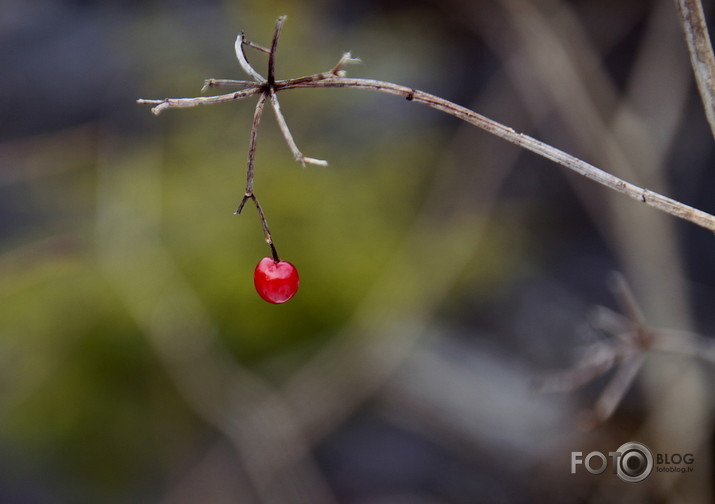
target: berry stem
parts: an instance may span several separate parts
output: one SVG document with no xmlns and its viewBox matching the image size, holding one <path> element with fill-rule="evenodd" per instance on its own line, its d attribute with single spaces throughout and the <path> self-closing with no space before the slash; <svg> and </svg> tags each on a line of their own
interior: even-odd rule
<svg viewBox="0 0 715 504">
<path fill-rule="evenodd" d="M 272 238 L 265 215 L 261 206 L 256 196 L 252 195 L 251 200 L 252 198 L 257 209 L 262 225 L 266 242 L 271 249 L 272 255 L 276 263 L 280 260 L 274 244 Z"/>
<path fill-rule="evenodd" d="M 268 96 L 269 92 L 264 90 L 260 95 L 259 99 L 256 106 L 250 135 L 246 181 L 246 185 L 244 195 L 235 213 L 239 215 L 241 214 L 246 203 L 249 199 L 252 200 L 258 212 L 259 217 L 263 230 L 266 243 L 270 246 L 272 255 L 275 262 L 279 262 L 279 257 L 273 242 L 272 238 L 265 215 L 258 199 L 254 193 L 253 185 L 256 147 L 257 143 L 257 135 L 266 100 Z M 278 30 L 275 38 L 277 39 Z"/>
<path fill-rule="evenodd" d="M 268 244 L 271 249 L 272 256 L 275 262 L 279 262 L 280 260 L 277 251 L 273 242 L 269 227 L 265 215 L 258 199 L 255 194 L 247 192 L 240 203 L 236 212 L 235 213 L 240 215 L 246 203 L 249 199 L 252 200 L 257 210 L 262 226 L 266 243 Z"/>
<path fill-rule="evenodd" d="M 273 243 L 272 242 L 268 244 L 270 245 L 272 256 L 275 263 L 281 262 L 277 252 L 275 247 Z"/>
</svg>

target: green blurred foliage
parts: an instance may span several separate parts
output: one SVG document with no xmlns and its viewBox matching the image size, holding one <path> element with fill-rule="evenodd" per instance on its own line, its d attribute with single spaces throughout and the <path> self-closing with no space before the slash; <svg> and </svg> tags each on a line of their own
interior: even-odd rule
<svg viewBox="0 0 715 504">
<path fill-rule="evenodd" d="M 243 193 L 248 135 L 254 100 L 204 108 L 167 112 L 154 119 L 147 109 L 127 103 L 130 110 L 111 112 L 82 145 L 68 142 L 43 158 L 42 147 L 52 143 L 53 134 L 34 141 L 36 163 L 57 173 L 17 182 L 2 191 L 23 197 L 25 227 L 2 247 L 0 297 L 0 439 L 31 471 L 48 472 L 66 484 L 77 502 L 126 502 L 127 496 L 153 491 L 212 434 L 178 393 L 137 323 L 101 266 L 96 220 L 107 193 L 117 191 L 127 208 L 137 208 L 137 234 L 126 243 L 141 248 L 156 237 L 209 314 L 221 337 L 238 361 L 269 376 L 274 362 L 281 361 L 281 370 L 292 369 L 344 326 L 399 249 L 434 181 L 434 170 L 450 132 L 430 124 L 430 113 L 419 116 L 424 123 L 400 116 L 410 105 L 397 105 L 395 117 L 374 117 L 373 112 L 397 99 L 351 91 L 313 90 L 282 97 L 284 111 L 302 152 L 331 161 L 327 168 L 295 164 L 267 107 L 259 137 L 255 184 L 281 256 L 299 267 L 302 288 L 293 300 L 282 306 L 267 305 L 253 291 L 252 272 L 259 259 L 268 253 L 254 208 L 249 205 L 241 217 L 232 214 Z M 355 32 L 331 34 L 315 11 L 302 4 L 253 3 L 234 15 L 237 30 L 245 27 L 258 42 L 267 43 L 276 12 L 290 13 L 280 49 L 279 74 L 285 76 L 325 70 L 339 58 L 343 48 L 325 47 L 325 42 L 343 36 L 371 64 L 349 70 L 375 76 L 382 67 L 386 79 L 417 77 L 415 61 L 428 62 L 438 49 L 416 38 L 414 25 L 393 26 L 379 20 L 352 28 Z M 237 64 L 232 75 L 216 75 L 224 62 L 233 60 L 232 39 L 214 61 L 205 59 L 191 34 L 181 36 L 159 12 L 136 19 L 134 29 L 116 42 L 149 52 L 136 66 L 142 73 L 138 87 L 147 95 L 194 95 L 204 77 L 240 77 Z M 514 262 L 515 237 L 504 228 L 491 229 L 489 245 L 462 275 L 456 290 L 496 285 Z M 121 174 L 127 186 L 99 189 L 102 169 Z M 111 127 L 116 116 L 138 125 L 136 133 Z M 141 228 L 144 207 L 156 210 L 159 220 Z M 417 45 L 395 47 L 403 29 Z M 427 290 L 431 287 L 405 280 L 404 289 Z M 155 275 L 138 263 L 135 278 Z M 432 263 L 438 275 L 440 257 Z M 157 236 L 141 234 L 153 228 Z"/>
</svg>

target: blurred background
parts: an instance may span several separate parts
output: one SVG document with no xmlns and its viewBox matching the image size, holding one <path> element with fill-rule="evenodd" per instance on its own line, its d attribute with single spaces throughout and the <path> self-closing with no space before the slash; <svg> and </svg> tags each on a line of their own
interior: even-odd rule
<svg viewBox="0 0 715 504">
<path fill-rule="evenodd" d="M 249 131 L 255 99 L 153 115 L 135 99 L 198 96 L 205 77 L 243 79 L 232 45 L 239 30 L 258 44 L 269 45 L 276 16 L 287 14 L 277 59 L 278 79 L 328 71 L 348 49 L 363 62 L 348 68 L 349 75 L 396 82 L 445 97 L 553 145 L 622 177 L 706 211 L 715 212 L 713 141 L 693 79 L 674 3 L 670 0 L 336 1 L 179 0 L 155 1 L 4 0 L 0 20 L 0 441 L 0 503 L 340 503 L 713 502 L 713 362 L 674 354 L 650 353 L 611 418 L 594 427 L 584 420 L 618 371 L 610 371 L 573 392 L 544 394 L 535 385 L 546 372 L 564 370 L 616 341 L 594 314 L 623 311 L 612 289 L 614 270 L 623 273 L 650 327 L 675 329 L 709 342 L 715 325 L 715 244 L 712 233 L 638 204 L 443 114 L 391 96 L 342 89 L 296 90 L 280 94 L 282 109 L 303 154 L 329 160 L 328 168 L 296 164 L 267 110 L 259 133 L 255 184 L 281 255 L 299 268 L 302 288 L 290 303 L 273 307 L 257 297 L 252 282 L 253 267 L 268 253 L 254 208 L 232 215 L 243 193 Z M 635 485 L 608 474 L 570 473 L 571 451 L 612 451 L 627 441 L 642 441 L 657 452 L 695 454 L 694 473 L 656 473 Z M 265 73 L 266 55 L 248 52 L 256 68 Z"/>
</svg>

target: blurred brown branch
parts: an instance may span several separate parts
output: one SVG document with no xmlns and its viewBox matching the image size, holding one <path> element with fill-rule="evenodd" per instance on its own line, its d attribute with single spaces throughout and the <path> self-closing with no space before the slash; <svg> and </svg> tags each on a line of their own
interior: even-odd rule
<svg viewBox="0 0 715 504">
<path fill-rule="evenodd" d="M 600 306 L 595 313 L 593 323 L 595 328 L 612 337 L 604 343 L 600 343 L 570 369 L 549 374 L 541 379 L 540 388 L 543 392 L 570 392 L 582 387 L 615 368 L 615 372 L 596 401 L 592 410 L 585 415 L 583 427 L 591 429 L 599 425 L 610 418 L 633 383 L 649 352 L 670 353 L 694 357 L 715 364 L 715 346 L 710 339 L 687 332 L 681 332 L 664 329 L 656 329 L 649 327 L 633 293 L 622 275 L 616 274 L 613 279 L 612 288 L 622 313 L 617 313 Z"/>
<path fill-rule="evenodd" d="M 701 0 L 676 0 L 680 19 L 683 28 L 691 59 L 691 63 L 703 104 L 706 116 L 714 137 L 715 135 L 715 59 L 702 5 Z"/>
</svg>

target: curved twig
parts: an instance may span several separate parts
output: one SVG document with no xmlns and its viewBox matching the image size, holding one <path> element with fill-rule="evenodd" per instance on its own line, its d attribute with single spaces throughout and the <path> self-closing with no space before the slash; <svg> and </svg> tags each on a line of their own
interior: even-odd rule
<svg viewBox="0 0 715 504">
<path fill-rule="evenodd" d="M 628 182 L 598 168 L 580 159 L 533 138 L 466 108 L 447 100 L 428 93 L 404 86 L 378 80 L 347 78 L 321 74 L 308 78 L 301 78 L 275 82 L 276 91 L 288 89 L 305 88 L 337 87 L 364 89 L 396 95 L 446 113 L 458 118 L 512 143 L 553 161 L 582 175 L 598 183 L 652 207 L 693 223 L 715 232 L 715 216 L 689 206 L 650 190 Z"/>
<path fill-rule="evenodd" d="M 251 83 L 252 87 L 239 91 L 221 95 L 206 97 L 182 98 L 148 99 L 138 99 L 136 103 L 149 105 L 153 105 L 151 111 L 156 115 L 160 114 L 163 110 L 171 108 L 188 108 L 202 105 L 222 103 L 233 101 L 256 95 L 261 93 L 261 89 L 255 83 Z"/>
</svg>

